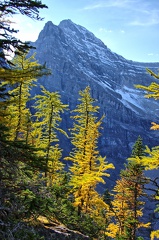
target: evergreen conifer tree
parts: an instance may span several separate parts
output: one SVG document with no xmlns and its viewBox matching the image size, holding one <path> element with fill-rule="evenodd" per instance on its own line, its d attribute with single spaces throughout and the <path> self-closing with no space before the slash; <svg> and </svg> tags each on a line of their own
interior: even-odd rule
<svg viewBox="0 0 159 240">
<path fill-rule="evenodd" d="M 16 35 L 14 34 L 18 32 L 18 30 L 15 30 L 11 25 L 12 22 L 10 18 L 12 16 L 19 13 L 28 17 L 32 19 L 38 20 L 42 20 L 42 19 L 39 15 L 39 10 L 48 7 L 40 1 L 35 0 L 24 0 L 26 1 L 21 0 L 17 1 L 18 0 L 1 0 L 0 5 L 0 66 L 6 67 L 7 56 L 10 55 L 10 52 L 14 52 L 16 50 L 21 51 L 25 51 L 29 49 L 30 47 L 29 43 L 23 42 L 12 35 Z"/>
</svg>

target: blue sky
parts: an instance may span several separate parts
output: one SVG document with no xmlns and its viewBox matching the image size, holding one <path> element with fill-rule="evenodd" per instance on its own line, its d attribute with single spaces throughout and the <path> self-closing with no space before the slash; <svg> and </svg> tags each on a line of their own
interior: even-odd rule
<svg viewBox="0 0 159 240">
<path fill-rule="evenodd" d="M 13 18 L 16 23 L 14 27 L 20 30 L 18 36 L 23 40 L 36 40 L 40 31 L 43 29 L 45 23 L 51 20 L 57 26 L 63 19 L 70 19 L 75 23 L 83 26 L 93 33 L 97 37 L 101 39 L 105 44 L 109 48 L 114 52 L 121 55 L 127 59 L 136 61 L 147 62 L 159 62 L 159 0 L 41 0 L 45 4 L 50 8 L 46 10 L 42 10 L 40 15 L 45 18 L 41 23 L 18 15 Z"/>
</svg>

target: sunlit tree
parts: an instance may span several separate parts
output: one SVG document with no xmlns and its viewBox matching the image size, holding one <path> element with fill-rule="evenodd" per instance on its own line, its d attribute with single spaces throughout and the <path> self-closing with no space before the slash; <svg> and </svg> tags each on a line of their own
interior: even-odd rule
<svg viewBox="0 0 159 240">
<path fill-rule="evenodd" d="M 28 137 L 28 124 L 30 120 L 30 111 L 28 107 L 27 108 L 27 103 L 30 99 L 30 90 L 33 85 L 34 82 L 36 82 L 37 78 L 46 75 L 50 74 L 50 72 L 46 67 L 39 64 L 35 59 L 35 54 L 28 58 L 26 53 L 18 55 L 14 58 L 12 62 L 14 65 L 12 69 L 13 70 L 5 69 L 3 71 L 3 79 L 5 80 L 4 84 L 9 84 L 8 87 L 10 86 L 11 91 L 8 91 L 10 98 L 8 102 L 8 105 L 7 110 L 9 114 L 10 115 L 6 117 L 8 121 L 7 125 L 10 129 L 10 140 L 15 140 L 13 141 L 20 140 L 25 139 L 25 141 Z"/>
<path fill-rule="evenodd" d="M 94 105 L 95 100 L 91 97 L 90 92 L 90 88 L 86 87 L 84 91 L 79 92 L 80 96 L 79 100 L 80 102 L 77 106 L 73 113 L 74 126 L 71 130 L 71 135 L 72 143 L 74 147 L 70 154 L 71 155 L 65 159 L 72 161 L 72 165 L 70 168 L 71 174 L 70 184 L 72 188 L 72 192 L 74 197 L 74 206 L 76 206 L 78 210 L 78 216 L 82 212 L 94 214 L 92 213 L 99 210 L 99 205 L 102 209 L 104 203 L 96 190 L 97 183 L 104 183 L 103 176 L 109 176 L 106 170 L 113 168 L 113 164 L 109 164 L 105 161 L 105 157 L 100 156 L 97 144 L 98 144 L 98 139 L 100 135 L 99 130 L 101 126 L 102 122 L 102 118 L 98 121 L 97 116 L 99 107 Z"/>
<path fill-rule="evenodd" d="M 158 162 L 159 156 L 159 146 L 155 146 L 151 149 L 147 146 L 145 151 L 146 155 L 143 159 L 142 162 L 146 169 L 147 170 L 159 169 L 159 160 Z M 142 90 L 146 91 L 145 97 L 148 98 L 152 98 L 156 100 L 159 100 L 159 85 L 157 81 L 153 82 L 148 86 L 140 85 L 136 85 L 136 88 L 142 89 Z M 156 197 L 155 197 L 158 203 L 159 197 L 159 185 L 158 178 L 156 179 L 151 179 L 151 180 L 156 186 Z M 152 76 L 158 81 L 159 79 L 159 74 L 154 73 L 152 70 L 148 69 L 147 68 L 148 73 Z M 157 231 L 152 231 L 151 235 L 151 239 L 158 238 L 159 238 L 159 230 L 155 230 Z M 159 124 L 154 122 L 152 122 L 152 126 L 151 129 L 154 130 L 159 130 Z M 157 207 L 156 211 L 159 212 L 159 208 Z M 137 161 L 141 160 L 139 158 L 135 160 Z"/>
<path fill-rule="evenodd" d="M 36 95 L 35 110 L 36 110 L 35 117 L 34 129 L 32 132 L 33 139 L 35 139 L 35 141 L 34 145 L 40 149 L 37 153 L 41 156 L 45 158 L 46 163 L 46 167 L 45 176 L 49 178 L 49 184 L 50 186 L 55 179 L 57 180 L 57 174 L 59 170 L 62 170 L 63 166 L 62 162 L 60 162 L 61 156 L 61 150 L 58 143 L 59 141 L 57 134 L 59 131 L 67 136 L 66 132 L 62 130 L 59 126 L 62 119 L 61 114 L 66 110 L 68 106 L 62 103 L 58 92 L 50 92 L 46 90 L 43 86 L 41 86 L 42 90 L 40 95 Z"/>
<path fill-rule="evenodd" d="M 145 154 L 144 152 L 144 148 L 141 137 L 139 136 L 136 142 L 133 147 L 131 158 L 128 161 L 127 165 L 125 165 L 125 169 L 121 171 L 119 181 L 118 179 L 114 188 L 114 199 L 111 204 L 112 215 L 115 223 L 111 223 L 111 229 L 108 226 L 108 233 L 114 234 L 114 239 L 126 239 L 133 240 L 137 239 L 138 229 L 142 227 L 149 227 L 149 223 L 143 223 L 141 219 L 143 213 L 143 209 L 145 202 L 141 199 L 145 195 L 144 190 L 144 184 L 148 183 L 148 179 L 144 175 L 144 168 L 142 162 L 138 163 L 134 160 L 137 156 L 141 161 Z M 116 226 L 113 231 L 113 225 Z M 110 230 L 112 229 L 112 233 Z"/>
</svg>

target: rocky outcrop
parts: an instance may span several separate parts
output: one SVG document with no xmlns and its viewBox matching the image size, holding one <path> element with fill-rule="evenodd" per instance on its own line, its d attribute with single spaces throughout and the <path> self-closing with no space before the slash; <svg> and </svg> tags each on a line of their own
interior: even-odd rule
<svg viewBox="0 0 159 240">
<path fill-rule="evenodd" d="M 33 45 L 36 47 L 36 57 L 42 64 L 46 62 L 47 67 L 52 69 L 53 75 L 39 79 L 37 87 L 33 90 L 32 94 L 36 94 L 39 90 L 40 83 L 51 91 L 59 91 L 63 102 L 69 105 L 70 110 L 74 109 L 78 101 L 78 94 L 79 90 L 83 90 L 88 85 L 91 87 L 92 95 L 97 101 L 97 103 L 100 107 L 100 115 L 106 114 L 103 123 L 102 136 L 99 143 L 100 153 L 107 156 L 107 160 L 114 163 L 116 169 L 112 174 L 112 179 L 115 179 L 125 160 L 130 155 L 132 146 L 139 135 L 143 138 L 144 144 L 151 146 L 159 145 L 159 141 L 156 132 L 150 130 L 151 122 L 157 120 L 158 110 L 158 104 L 156 101 L 145 99 L 142 91 L 135 89 L 134 84 L 142 84 L 146 85 L 155 80 L 146 73 L 146 68 L 150 68 L 156 73 L 159 63 L 142 63 L 130 61 L 117 54 L 112 52 L 101 40 L 97 38 L 90 32 L 83 27 L 75 24 L 70 20 L 64 20 L 57 26 L 50 22 L 46 23 L 37 40 Z M 72 124 L 68 113 L 63 116 L 63 121 L 62 126 L 65 130 L 70 128 Z M 66 144 L 67 138 L 61 137 L 60 141 L 64 148 L 64 155 L 67 155 L 71 147 L 70 143 Z"/>
<path fill-rule="evenodd" d="M 37 228 L 38 231 L 41 236 L 45 237 L 45 240 L 55 239 L 60 240 L 88 240 L 90 239 L 89 236 L 87 236 L 78 231 L 72 230 L 68 228 L 63 224 L 59 222 L 55 219 L 50 221 L 45 217 L 40 216 L 39 219 L 40 224 Z"/>
</svg>

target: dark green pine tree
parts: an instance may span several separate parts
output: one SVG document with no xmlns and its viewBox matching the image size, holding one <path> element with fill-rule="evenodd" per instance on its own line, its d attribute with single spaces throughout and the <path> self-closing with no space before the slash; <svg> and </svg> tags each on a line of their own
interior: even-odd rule
<svg viewBox="0 0 159 240">
<path fill-rule="evenodd" d="M 14 36 L 12 35 L 18 32 L 19 31 L 15 29 L 11 26 L 12 20 L 11 22 L 11 17 L 19 13 L 28 17 L 35 20 L 42 20 L 42 19 L 39 15 L 39 10 L 48 7 L 40 1 L 34 0 L 24 0 L 26 1 L 21 0 L 17 1 L 18 0 L 1 0 L 0 3 L 0 66 L 6 66 L 6 63 L 5 65 L 7 55 L 10 55 L 11 52 L 15 51 L 15 49 L 20 51 L 24 51 L 30 48 L 29 44 L 21 41 Z"/>
<path fill-rule="evenodd" d="M 145 155 L 145 146 L 143 144 L 142 139 L 139 134 L 138 138 L 133 147 L 131 157 L 139 157 L 139 158 Z"/>
</svg>

